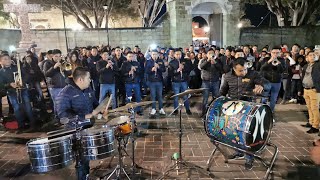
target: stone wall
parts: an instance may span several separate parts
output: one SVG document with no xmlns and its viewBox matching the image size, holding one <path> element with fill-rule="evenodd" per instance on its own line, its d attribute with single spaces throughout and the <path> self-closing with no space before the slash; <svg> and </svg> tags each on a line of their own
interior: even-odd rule
<svg viewBox="0 0 320 180">
<path fill-rule="evenodd" d="M 162 23 L 159 27 L 153 28 L 117 28 L 109 29 L 110 45 L 114 47 L 117 46 L 123 47 L 124 46 L 133 47 L 138 44 L 144 52 L 150 44 L 156 44 L 168 47 L 170 44 L 170 31 L 168 23 Z M 92 45 L 97 45 L 102 44 L 107 45 L 108 40 L 107 35 L 107 29 L 91 29 L 89 30 L 85 30 L 77 31 L 67 30 L 67 37 L 69 48 L 85 46 Z M 32 30 L 32 39 L 41 49 L 41 51 L 45 51 L 56 48 L 61 49 L 65 53 L 66 50 L 65 33 L 63 29 L 50 29 L 46 30 Z M 0 40 L 0 48 L 7 50 L 10 45 L 14 45 L 17 46 L 21 36 L 19 30 L 0 30 L 0 36 L 2 37 Z"/>
<path fill-rule="evenodd" d="M 266 45 L 272 46 L 281 44 L 281 40 L 282 38 L 282 43 L 287 44 L 291 46 L 296 43 L 302 46 L 306 46 L 319 45 L 320 43 L 320 27 L 297 27 L 275 28 L 245 28 L 241 29 L 240 44 L 257 44 L 259 47 L 259 49 Z"/>
</svg>

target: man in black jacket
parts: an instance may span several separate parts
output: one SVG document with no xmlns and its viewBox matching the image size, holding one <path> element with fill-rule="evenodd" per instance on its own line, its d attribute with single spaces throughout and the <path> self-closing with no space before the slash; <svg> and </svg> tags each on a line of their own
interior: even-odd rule
<svg viewBox="0 0 320 180">
<path fill-rule="evenodd" d="M 127 102 L 131 102 L 132 94 L 132 90 L 134 91 L 135 97 L 136 102 L 141 102 L 141 92 L 139 79 L 141 68 L 139 64 L 139 62 L 133 60 L 134 58 L 134 52 L 133 54 L 130 50 L 127 54 L 127 61 L 123 62 L 123 63 L 121 67 L 121 72 L 124 78 L 125 82 L 125 87 L 127 99 Z M 137 107 L 136 110 L 136 111 L 139 115 L 143 115 L 141 107 Z"/>
<path fill-rule="evenodd" d="M 282 78 L 282 74 L 284 71 L 285 67 L 285 63 L 284 59 L 280 58 L 280 48 L 278 47 L 273 47 L 271 51 L 271 57 L 269 58 L 265 58 L 265 62 L 261 67 L 260 73 L 261 73 L 263 77 L 269 81 L 271 85 L 270 94 L 270 107 L 272 111 L 274 111 L 277 100 L 278 95 L 281 87 Z"/>
<path fill-rule="evenodd" d="M 50 60 L 44 63 L 44 69 L 43 67 L 44 74 L 46 78 L 46 81 L 48 85 L 49 92 L 53 102 L 54 107 L 54 111 L 56 118 L 57 116 L 56 105 L 57 97 L 59 93 L 66 85 L 65 81 L 65 77 L 61 74 L 60 67 L 62 66 L 61 61 L 61 51 L 57 49 L 55 49 L 52 51 L 53 55 L 53 60 L 50 61 Z"/>
<path fill-rule="evenodd" d="M 166 69 L 164 63 L 162 59 L 158 58 L 158 52 L 154 49 L 151 53 L 151 59 L 146 62 L 146 67 L 145 69 L 148 76 L 149 85 L 151 94 L 151 99 L 152 101 L 156 101 L 156 97 L 158 99 L 159 105 L 159 112 L 161 115 L 165 115 L 165 113 L 163 109 L 163 100 L 162 96 L 163 90 L 163 78 L 162 73 L 166 71 Z M 156 103 L 154 102 L 152 105 L 152 109 L 150 114 L 151 116 L 155 116 L 156 110 Z"/>
<path fill-rule="evenodd" d="M 203 103 L 202 111 L 202 115 L 204 114 L 207 108 L 209 96 L 210 91 L 212 94 L 212 98 L 214 99 L 218 97 L 219 97 L 219 93 L 221 76 L 222 68 L 222 64 L 218 57 L 214 55 L 214 51 L 210 50 L 207 54 L 207 59 L 202 59 L 199 64 L 199 68 L 201 69 L 202 87 L 203 88 L 207 88 L 203 93 L 203 99 L 202 103 Z"/>
<path fill-rule="evenodd" d="M 305 99 L 308 110 L 309 118 L 309 122 L 306 126 L 312 128 L 306 132 L 309 133 L 318 133 L 319 131 L 320 116 L 319 113 L 320 83 L 320 63 L 318 60 L 319 57 L 316 55 L 314 51 L 309 51 L 306 58 L 308 64 L 304 66 L 302 74 L 302 82 L 304 89 L 304 99 Z"/>
<path fill-rule="evenodd" d="M 172 85 L 173 91 L 175 95 L 180 93 L 183 92 L 188 89 L 188 86 L 187 81 L 188 81 L 191 68 L 191 64 L 184 60 L 182 60 L 182 53 L 179 49 L 175 51 L 175 58 L 169 62 L 169 74 L 172 78 Z M 192 114 L 190 110 L 189 99 L 188 101 L 187 96 L 184 96 L 183 99 L 185 101 L 184 104 L 187 114 L 190 115 Z M 178 97 L 174 97 L 174 108 L 175 110 L 178 106 Z M 178 113 L 177 109 L 174 113 L 174 115 Z"/>
<path fill-rule="evenodd" d="M 99 96 L 99 77 L 97 71 L 96 65 L 97 63 L 101 58 L 102 57 L 98 54 L 98 50 L 97 47 L 92 47 L 91 51 L 91 55 L 87 60 L 88 65 L 87 66 L 90 72 L 90 75 L 92 79 L 92 87 L 95 92 L 95 95 L 97 99 Z"/>
<path fill-rule="evenodd" d="M 25 88 L 26 87 L 25 80 L 28 79 L 28 74 L 23 71 L 23 69 L 21 69 L 21 75 L 24 88 L 24 89 L 20 89 L 19 95 L 16 90 L 18 89 L 16 82 L 15 83 L 14 73 L 18 71 L 17 66 L 13 65 L 9 55 L 7 54 L 2 54 L 0 57 L 1 64 L 3 67 L 0 71 L 0 83 L 7 93 L 7 95 L 13 107 L 15 116 L 17 119 L 19 128 L 17 132 L 18 133 L 22 133 L 22 131 L 25 127 L 25 121 L 24 123 L 25 118 L 23 113 L 22 112 L 23 109 L 26 113 L 26 115 L 30 122 L 31 131 L 35 129 L 36 128 L 36 124 L 35 120 L 33 116 L 32 109 L 29 97 L 28 89 Z"/>
<path fill-rule="evenodd" d="M 99 102 L 100 104 L 105 97 L 107 93 L 111 93 L 110 94 L 112 97 L 112 108 L 114 109 L 117 107 L 116 103 L 116 99 L 115 85 L 116 77 L 118 73 L 118 69 L 117 64 L 113 61 L 109 59 L 109 56 L 107 51 L 103 51 L 101 55 L 102 59 L 101 60 L 97 62 L 97 71 L 99 76 L 100 90 Z"/>
<path fill-rule="evenodd" d="M 125 84 L 124 78 L 120 71 L 120 67 L 122 66 L 123 62 L 127 61 L 126 57 L 124 57 L 121 53 L 121 49 L 120 47 L 116 47 L 114 51 L 115 53 L 116 54 L 112 57 L 112 61 L 115 62 L 116 65 L 119 69 L 119 73 L 117 74 L 116 81 L 116 97 L 120 97 L 119 98 L 121 102 L 117 102 L 117 104 L 122 106 L 125 105 L 126 101 L 126 97 Z"/>
</svg>

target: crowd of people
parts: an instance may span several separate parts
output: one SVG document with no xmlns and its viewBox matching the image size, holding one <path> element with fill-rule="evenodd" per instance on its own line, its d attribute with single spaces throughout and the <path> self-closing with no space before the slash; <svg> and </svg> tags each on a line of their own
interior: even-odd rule
<svg viewBox="0 0 320 180">
<path fill-rule="evenodd" d="M 112 97 L 112 110 L 129 102 L 141 102 L 143 97 L 150 95 L 150 100 L 154 101 L 149 114 L 150 118 L 154 118 L 158 114 L 162 116 L 167 115 L 163 104 L 164 94 L 170 93 L 177 94 L 189 89 L 205 88 L 202 99 L 202 117 L 206 113 L 209 103 L 210 93 L 213 100 L 223 95 L 240 100 L 244 93 L 262 94 L 270 98 L 263 98 L 262 103 L 268 103 L 273 113 L 277 103 L 281 98 L 281 104 L 290 103 L 304 103 L 308 106 L 309 122 L 304 126 L 310 128 L 306 133 L 319 133 L 319 114 L 320 72 L 319 53 L 311 47 L 301 47 L 296 44 L 289 49 L 287 45 L 276 46 L 271 48 L 267 46 L 258 51 L 258 47 L 254 45 L 221 48 L 207 45 L 195 50 L 192 44 L 189 48 L 168 48 L 158 47 L 154 49 L 149 48 L 144 54 L 138 46 L 123 49 L 119 47 L 114 48 L 99 46 L 77 47 L 69 51 L 66 57 L 58 48 L 37 54 L 32 47 L 23 58 L 14 52 L 10 55 L 7 51 L 2 51 L 0 57 L 1 68 L 0 73 L 0 91 L 1 97 L 7 96 L 11 111 L 17 120 L 19 128 L 17 133 L 38 131 L 38 124 L 35 119 L 33 108 L 46 113 L 48 108 L 45 102 L 42 87 L 47 87 L 52 103 L 53 114 L 58 123 L 71 127 L 75 124 L 73 120 L 78 118 L 84 125 L 91 124 L 87 120 L 100 113 L 93 110 L 108 95 Z M 187 96 L 183 96 L 186 114 L 192 114 Z M 252 157 L 248 157 L 246 163 L 247 170 L 252 168 Z M 137 107 L 135 111 L 139 116 L 143 115 L 143 108 Z M 174 110 L 178 107 L 178 97 L 174 97 Z M 230 158 L 235 158 L 244 155 L 237 152 Z M 30 129 L 26 130 L 26 120 L 29 120 Z M 3 116 L 1 103 L 1 118 Z M 177 109 L 174 114 L 178 113 Z"/>
<path fill-rule="evenodd" d="M 161 48 L 149 49 L 143 54 L 138 45 L 132 49 L 128 47 L 124 49 L 119 47 L 114 48 L 99 46 L 77 47 L 69 52 L 67 56 L 63 56 L 60 50 L 56 49 L 36 54 L 34 48 L 30 48 L 26 56 L 20 59 L 14 51 L 11 55 L 3 50 L 1 54 L 1 88 L 2 96 L 7 96 L 11 106 L 10 113 L 14 113 L 19 123 L 19 128 L 24 129 L 24 116 L 22 115 L 21 104 L 25 106 L 25 112 L 32 126 L 33 122 L 32 107 L 44 111 L 48 108 L 44 105 L 44 99 L 41 84 L 45 83 L 53 103 L 55 118 L 59 120 L 57 99 L 60 91 L 68 84 L 72 83 L 72 73 L 76 67 L 85 67 L 90 71 L 91 84 L 95 97 L 100 103 L 108 94 L 112 96 L 112 108 L 120 107 L 133 100 L 138 102 L 149 93 L 152 101 L 158 101 L 158 111 L 161 116 L 167 114 L 163 108 L 163 94 L 172 92 L 177 94 L 188 89 L 209 88 L 203 93 L 202 112 L 204 114 L 208 105 L 209 93 L 215 99 L 221 95 L 238 96 L 246 90 L 236 87 L 229 92 L 229 85 L 236 83 L 237 79 L 228 73 L 235 72 L 234 61 L 239 58 L 244 58 L 246 62 L 246 70 L 258 72 L 255 76 L 261 76 L 265 82 L 261 80 L 265 93 L 270 95 L 268 102 L 273 112 L 279 98 L 282 104 L 289 103 L 306 103 L 309 110 L 310 122 L 304 126 L 310 127 L 309 133 L 318 132 L 319 120 L 317 89 L 319 77 L 318 64 L 318 53 L 314 52 L 312 47 L 301 47 L 296 44 L 289 49 L 287 45 L 271 48 L 267 46 L 258 51 L 257 45 L 220 48 L 215 46 L 204 46 L 195 51 L 193 45 L 187 48 Z M 19 58 L 21 63 L 21 73 L 25 89 L 20 89 L 19 93 L 13 74 L 17 71 L 17 62 Z M 156 116 L 157 110 L 156 103 L 152 103 L 151 117 Z M 184 104 L 188 115 L 192 114 L 188 100 Z M 178 96 L 174 100 L 174 108 L 178 107 Z M 143 111 L 140 107 L 136 109 L 139 115 L 143 115 Z M 19 99 L 23 99 L 22 103 L 18 103 Z M 3 116 L 1 107 L 1 118 Z"/>
</svg>

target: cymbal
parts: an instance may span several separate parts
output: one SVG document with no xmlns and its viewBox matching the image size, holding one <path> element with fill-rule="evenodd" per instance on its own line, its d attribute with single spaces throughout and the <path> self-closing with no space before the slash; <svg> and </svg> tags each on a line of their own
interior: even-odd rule
<svg viewBox="0 0 320 180">
<path fill-rule="evenodd" d="M 135 107 L 148 105 L 153 103 L 155 101 L 145 101 L 143 102 L 138 102 L 140 103 L 135 102 L 129 103 L 124 106 L 120 107 L 117 108 L 109 111 L 110 113 L 115 112 L 124 111 L 128 111 L 129 108 L 135 108 Z"/>
<path fill-rule="evenodd" d="M 95 109 L 95 111 L 101 112 L 105 109 L 108 104 L 109 97 L 106 97 Z"/>
<path fill-rule="evenodd" d="M 179 96 L 177 97 L 182 97 L 186 95 L 195 93 L 204 91 L 205 90 L 209 88 L 200 88 L 198 89 L 188 89 L 183 92 L 180 93 L 172 96 L 169 98 L 173 98 Z"/>
<path fill-rule="evenodd" d="M 114 126 L 125 123 L 125 122 L 130 121 L 130 118 L 127 116 L 122 116 L 112 119 L 106 123 L 107 125 Z"/>
</svg>

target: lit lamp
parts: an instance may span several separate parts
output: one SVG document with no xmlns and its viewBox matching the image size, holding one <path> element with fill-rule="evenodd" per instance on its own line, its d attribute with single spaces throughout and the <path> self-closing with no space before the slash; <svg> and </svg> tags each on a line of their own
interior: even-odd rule
<svg viewBox="0 0 320 180">
<path fill-rule="evenodd" d="M 108 10 L 108 5 L 104 5 L 103 8 L 105 10 L 106 18 L 106 26 L 107 34 L 108 44 L 108 48 L 110 46 L 109 35 L 108 20 L 109 16 L 108 18 L 109 15 Z"/>
<path fill-rule="evenodd" d="M 240 21 L 237 25 L 237 26 L 239 29 L 243 27 L 243 25 Z"/>
<path fill-rule="evenodd" d="M 205 28 L 204 26 L 204 32 L 207 33 L 210 31 L 210 27 L 206 26 Z"/>
</svg>

